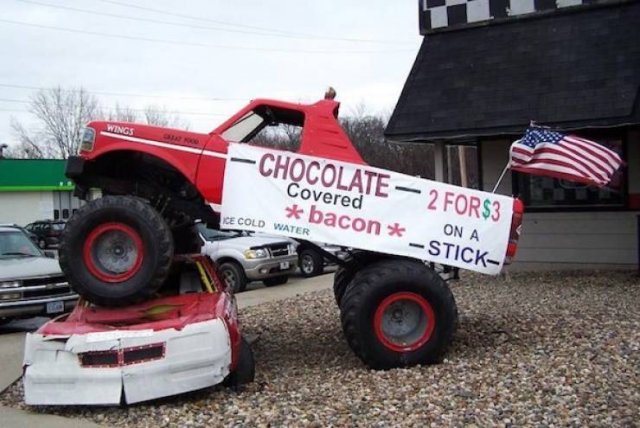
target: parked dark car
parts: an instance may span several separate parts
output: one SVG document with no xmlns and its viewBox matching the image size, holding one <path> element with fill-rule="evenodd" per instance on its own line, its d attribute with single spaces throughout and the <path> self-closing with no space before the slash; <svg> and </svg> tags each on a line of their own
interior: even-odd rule
<svg viewBox="0 0 640 428">
<path fill-rule="evenodd" d="M 65 222 L 52 220 L 41 220 L 43 221 L 38 221 L 28 224 L 25 228 L 27 231 L 37 236 L 37 242 L 39 247 L 43 249 L 48 248 L 57 248 L 59 244 L 59 239 L 65 226 Z"/>
</svg>

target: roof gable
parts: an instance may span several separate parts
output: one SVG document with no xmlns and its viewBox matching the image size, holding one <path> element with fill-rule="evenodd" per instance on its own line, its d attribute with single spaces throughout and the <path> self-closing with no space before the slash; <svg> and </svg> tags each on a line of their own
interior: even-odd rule
<svg viewBox="0 0 640 428">
<path fill-rule="evenodd" d="M 520 133 L 532 120 L 566 129 L 594 126 L 617 126 L 630 123 L 640 123 L 638 100 L 640 79 L 640 2 L 619 5 L 546 16 L 433 34 L 425 38 L 386 131 L 388 138 L 419 140 L 511 133 Z"/>
</svg>

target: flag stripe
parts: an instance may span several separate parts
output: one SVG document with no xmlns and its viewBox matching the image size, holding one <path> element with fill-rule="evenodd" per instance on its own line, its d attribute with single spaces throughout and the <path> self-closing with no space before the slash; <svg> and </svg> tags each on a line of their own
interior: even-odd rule
<svg viewBox="0 0 640 428">
<path fill-rule="evenodd" d="M 597 158 L 586 152 L 574 146 L 560 142 L 562 143 L 557 144 L 564 149 L 582 158 L 583 161 L 588 162 L 591 166 L 599 171 L 606 176 L 613 173 L 616 169 L 611 168 L 608 164 L 603 162 Z"/>
<path fill-rule="evenodd" d="M 610 167 L 614 172 L 618 163 L 614 161 L 612 157 L 607 155 L 605 151 L 600 148 L 594 148 L 593 144 L 588 144 L 583 141 L 566 137 L 567 141 L 568 141 L 582 148 L 586 152 L 597 158 L 601 162 L 603 166 Z"/>
<path fill-rule="evenodd" d="M 608 157 L 613 167 L 614 166 L 623 162 L 619 154 L 601 145 L 585 139 L 575 136 L 570 135 L 565 137 L 568 140 L 574 140 L 578 142 L 582 142 L 582 143 L 591 145 L 595 149 L 601 151 L 603 156 Z"/>
<path fill-rule="evenodd" d="M 596 143 L 579 137 L 566 135 L 540 127 L 531 127 L 526 130 L 523 138 L 514 142 L 510 149 L 510 164 L 513 170 L 517 171 L 563 179 L 601 186 L 606 185 L 623 162 L 620 156 L 613 151 Z"/>
<path fill-rule="evenodd" d="M 551 148 L 543 148 L 536 152 L 533 159 L 537 159 L 538 154 L 548 154 L 558 158 L 559 159 L 566 158 L 575 163 L 576 167 L 579 167 L 584 174 L 597 177 L 603 181 L 608 176 L 607 172 L 590 163 L 579 158 L 574 151 L 568 150 L 555 149 L 550 147 Z"/>
<path fill-rule="evenodd" d="M 544 143 L 540 143 L 538 147 L 543 147 L 534 151 L 525 147 L 514 147 L 512 153 L 513 158 L 526 163 L 541 159 L 556 159 L 562 161 L 564 157 L 571 159 L 572 161 L 576 163 L 575 167 L 580 167 L 581 172 L 585 175 L 597 177 L 598 181 L 606 180 L 608 175 L 606 171 L 604 171 L 574 155 L 573 151 L 568 150 L 561 148 L 556 148 L 558 145 Z M 542 156 L 544 154 L 547 156 Z"/>
<path fill-rule="evenodd" d="M 561 160 L 553 159 L 543 159 L 539 161 L 535 161 L 531 162 L 524 166 L 525 168 L 547 169 L 551 171 L 558 171 L 583 177 L 594 180 L 600 182 L 604 180 L 589 176 L 585 175 L 582 171 L 575 167 L 575 164 L 566 162 Z"/>
</svg>

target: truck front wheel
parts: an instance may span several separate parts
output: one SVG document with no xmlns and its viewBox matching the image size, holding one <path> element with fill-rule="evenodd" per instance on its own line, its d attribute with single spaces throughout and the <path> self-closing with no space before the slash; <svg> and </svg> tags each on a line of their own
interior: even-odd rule
<svg viewBox="0 0 640 428">
<path fill-rule="evenodd" d="M 457 310 L 454 298 L 446 283 L 432 270 L 419 261 L 401 259 L 387 260 L 372 263 L 357 273 L 347 287 L 340 304 L 342 327 L 348 343 L 359 358 L 370 367 L 376 369 L 387 369 L 439 362 L 449 346 L 456 328 L 457 320 Z"/>
<path fill-rule="evenodd" d="M 61 267 L 72 288 L 90 302 L 103 306 L 125 306 L 143 301 L 151 297 L 160 287 L 168 275 L 172 260 L 174 248 L 171 230 L 158 212 L 140 198 L 129 196 L 106 196 L 90 202 L 78 210 L 68 222 L 63 233 L 59 250 L 59 259 Z"/>
</svg>

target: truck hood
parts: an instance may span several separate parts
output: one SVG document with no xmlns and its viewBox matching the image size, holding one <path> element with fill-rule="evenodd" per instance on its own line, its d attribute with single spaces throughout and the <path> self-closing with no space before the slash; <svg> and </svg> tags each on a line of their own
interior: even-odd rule
<svg viewBox="0 0 640 428">
<path fill-rule="evenodd" d="M 63 275 L 57 260 L 44 257 L 17 257 L 19 258 L 0 259 L 0 281 L 10 281 L 36 277 Z"/>
<path fill-rule="evenodd" d="M 154 146 L 161 145 L 171 145 L 187 147 L 189 151 L 196 152 L 203 149 L 209 139 L 209 135 L 179 129 L 167 128 L 151 125 L 135 123 L 111 121 L 92 121 L 86 126 L 94 129 L 96 133 L 96 146 L 94 151 L 100 152 L 104 149 L 103 144 L 109 147 L 115 143 L 129 144 L 133 141 L 138 147 L 141 144 L 150 144 Z M 96 153 L 90 152 L 86 155 L 92 157 Z"/>
</svg>

